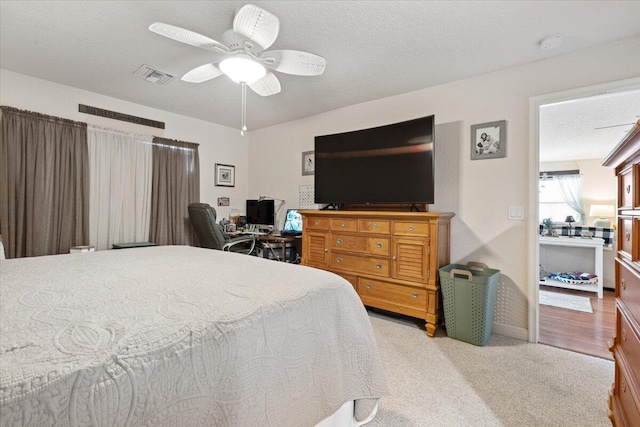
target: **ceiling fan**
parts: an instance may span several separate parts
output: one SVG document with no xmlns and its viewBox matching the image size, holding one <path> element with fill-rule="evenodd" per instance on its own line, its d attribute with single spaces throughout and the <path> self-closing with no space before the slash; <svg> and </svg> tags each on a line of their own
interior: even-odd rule
<svg viewBox="0 0 640 427">
<path fill-rule="evenodd" d="M 279 33 L 279 19 L 268 11 L 254 5 L 248 4 L 235 11 L 232 28 L 223 33 L 221 43 L 205 36 L 183 28 L 163 23 L 154 23 L 148 28 L 153 32 L 180 42 L 208 50 L 216 53 L 212 62 L 198 67 L 188 72 L 181 78 L 184 82 L 201 83 L 225 74 L 234 81 L 242 85 L 242 135 L 246 129 L 246 85 L 261 96 L 275 95 L 281 91 L 281 85 L 273 71 L 292 75 L 307 76 L 321 75 L 324 71 L 326 62 L 323 57 L 308 52 L 292 50 L 267 50 L 275 41 Z"/>
</svg>

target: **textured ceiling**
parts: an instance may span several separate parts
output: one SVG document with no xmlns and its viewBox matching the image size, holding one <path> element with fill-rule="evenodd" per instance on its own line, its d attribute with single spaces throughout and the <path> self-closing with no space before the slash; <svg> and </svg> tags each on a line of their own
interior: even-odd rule
<svg viewBox="0 0 640 427">
<path fill-rule="evenodd" d="M 265 99 L 248 91 L 248 127 L 252 130 L 354 104 L 407 92 L 565 53 L 590 46 L 631 36 L 640 32 L 640 2 L 520 1 L 414 1 L 254 1 L 280 18 L 280 34 L 272 48 L 304 50 L 323 56 L 328 61 L 325 74 L 315 77 L 301 77 L 278 74 L 283 92 Z M 247 2 L 221 1 L 0 1 L 0 67 L 16 72 L 236 128 L 240 127 L 240 87 L 224 76 L 199 84 L 184 83 L 178 78 L 189 70 L 212 60 L 210 52 L 167 39 L 149 31 L 147 26 L 158 21 L 183 27 L 217 40 L 231 27 L 233 12 Z M 166 85 L 155 85 L 132 75 L 143 63 L 178 76 Z M 564 43 L 559 49 L 544 51 L 537 46 L 542 38 L 557 33 L 564 34 Z"/>
<path fill-rule="evenodd" d="M 540 110 L 540 162 L 546 162 L 585 159 L 603 159 L 640 118 L 640 90 L 628 91 L 601 95 L 543 106 Z"/>
</svg>

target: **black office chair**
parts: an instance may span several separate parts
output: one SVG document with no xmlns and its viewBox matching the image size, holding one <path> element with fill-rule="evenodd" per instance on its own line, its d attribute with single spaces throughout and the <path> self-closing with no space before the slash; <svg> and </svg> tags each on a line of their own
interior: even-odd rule
<svg viewBox="0 0 640 427">
<path fill-rule="evenodd" d="M 216 210 L 207 203 L 193 203 L 188 206 L 188 211 L 191 223 L 198 239 L 200 247 L 205 248 L 249 254 L 254 250 L 256 241 L 254 236 L 247 236 L 229 237 L 223 230 L 216 220 Z"/>
</svg>

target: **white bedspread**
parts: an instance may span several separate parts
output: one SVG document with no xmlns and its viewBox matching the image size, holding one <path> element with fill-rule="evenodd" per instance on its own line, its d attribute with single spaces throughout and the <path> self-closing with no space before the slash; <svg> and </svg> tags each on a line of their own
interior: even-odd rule
<svg viewBox="0 0 640 427">
<path fill-rule="evenodd" d="M 274 426 L 313 426 L 349 399 L 376 398 L 388 393 L 382 365 L 365 309 L 351 286 L 338 276 L 319 270 L 249 256 L 199 248 L 167 246 L 0 261 L 0 425 L 95 426 Z"/>
</svg>

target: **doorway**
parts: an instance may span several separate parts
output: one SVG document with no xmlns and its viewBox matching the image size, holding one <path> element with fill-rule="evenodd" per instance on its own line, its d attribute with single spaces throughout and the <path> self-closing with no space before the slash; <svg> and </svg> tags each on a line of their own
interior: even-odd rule
<svg viewBox="0 0 640 427">
<path fill-rule="evenodd" d="M 590 211 L 592 205 L 615 205 L 616 193 L 616 183 L 613 172 L 599 166 L 599 161 L 613 148 L 626 132 L 625 123 L 634 123 L 633 116 L 640 114 L 640 104 L 635 107 L 634 114 L 623 119 L 616 118 L 615 112 L 623 109 L 617 101 L 634 96 L 636 104 L 640 102 L 640 78 L 633 79 L 533 98 L 530 102 L 530 197 L 529 204 L 532 221 L 530 240 L 533 247 L 530 258 L 531 285 L 529 295 L 529 340 L 603 358 L 611 358 L 605 343 L 614 335 L 615 321 L 615 298 L 613 290 L 604 290 L 602 299 L 595 293 L 584 292 L 584 289 L 568 289 L 540 284 L 542 262 L 540 251 L 540 229 L 537 225 L 544 219 L 539 213 L 540 201 L 540 172 L 559 172 L 576 171 L 579 179 L 586 182 L 588 188 L 581 202 L 582 209 L 566 213 L 561 209 L 554 213 L 556 225 L 561 228 L 565 219 L 578 219 L 586 227 L 592 226 L 595 219 Z M 554 126 L 569 128 L 584 117 L 588 118 L 582 130 L 600 142 L 596 144 L 589 144 L 584 134 L 573 137 L 561 136 L 560 140 L 551 138 L 552 134 L 560 132 Z M 615 245 L 610 243 L 603 258 L 605 269 L 603 276 L 605 289 L 614 287 L 613 266 L 615 255 Z M 561 300 L 587 300 L 591 313 L 549 303 L 547 294 L 540 297 L 540 290 Z M 576 111 L 574 119 L 566 117 L 555 124 L 547 120 L 549 115 L 569 114 L 572 110 Z M 595 116 L 591 117 L 581 109 L 590 108 L 600 103 L 604 104 L 595 110 Z M 611 180 L 609 186 L 599 184 L 607 179 Z M 595 172 L 605 176 L 590 176 Z M 545 260 L 549 260 L 549 255 L 543 254 Z M 605 104 L 613 105 L 608 111 Z M 554 151 L 552 157 L 546 150 Z"/>
</svg>

